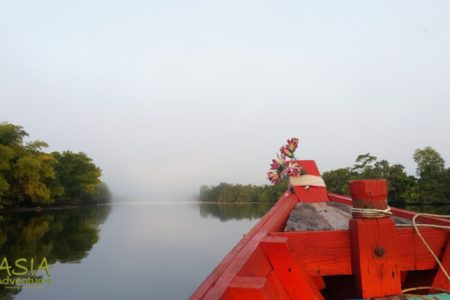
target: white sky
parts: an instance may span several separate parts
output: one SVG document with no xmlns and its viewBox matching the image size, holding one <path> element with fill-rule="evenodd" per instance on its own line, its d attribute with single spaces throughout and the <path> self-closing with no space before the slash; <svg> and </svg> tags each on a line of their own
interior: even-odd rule
<svg viewBox="0 0 450 300">
<path fill-rule="evenodd" d="M 450 1 L 113 1 L 107 0 L 74 1 L 46 0 L 34 1 L 4 0 L 0 4 L 0 120 L 22 125 L 30 133 L 31 139 L 43 139 L 51 145 L 50 150 L 84 151 L 102 167 L 105 180 L 116 195 L 148 196 L 148 200 L 179 199 L 196 192 L 201 184 L 216 184 L 220 182 L 266 183 L 265 176 L 272 157 L 289 136 L 300 137 L 299 158 L 316 160 L 322 171 L 352 164 L 358 154 L 369 152 L 392 163 L 402 163 L 413 174 L 415 166 L 411 156 L 415 149 L 429 145 L 438 150 L 446 160 L 450 160 L 449 124 L 450 96 Z"/>
</svg>

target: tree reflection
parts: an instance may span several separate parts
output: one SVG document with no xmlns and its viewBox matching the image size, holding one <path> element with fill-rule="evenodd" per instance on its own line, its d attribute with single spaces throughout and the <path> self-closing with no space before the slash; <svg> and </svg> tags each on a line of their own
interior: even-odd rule
<svg viewBox="0 0 450 300">
<path fill-rule="evenodd" d="M 199 203 L 199 209 L 201 217 L 205 218 L 210 216 L 221 219 L 221 221 L 246 219 L 251 220 L 261 218 L 273 205 L 273 203 L 220 203 Z"/>
<path fill-rule="evenodd" d="M 99 225 L 105 221 L 112 208 L 108 205 L 92 206 L 73 209 L 39 212 L 15 213 L 0 215 L 0 260 L 6 257 L 10 266 L 18 259 L 25 258 L 29 267 L 31 258 L 34 258 L 36 268 L 41 260 L 45 257 L 50 267 L 57 262 L 64 263 L 78 263 L 88 255 L 93 246 L 99 240 Z M 0 289 L 0 299 L 13 299 L 15 295 L 21 291 L 21 285 L 7 286 L 1 284 Z M 0 279 L 6 278 L 5 270 L 0 270 Z"/>
</svg>

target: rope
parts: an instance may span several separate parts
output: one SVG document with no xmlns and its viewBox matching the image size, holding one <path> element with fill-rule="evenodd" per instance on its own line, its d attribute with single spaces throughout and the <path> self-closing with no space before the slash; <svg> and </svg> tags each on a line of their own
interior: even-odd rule
<svg viewBox="0 0 450 300">
<path fill-rule="evenodd" d="M 444 274 L 448 281 L 450 281 L 450 277 L 447 271 L 420 232 L 418 228 L 421 227 L 429 227 L 434 228 L 445 229 L 449 230 L 450 226 L 429 224 L 417 224 L 416 219 L 420 216 L 425 216 L 446 218 L 450 218 L 450 215 L 440 215 L 425 213 L 416 213 L 412 219 L 412 224 L 397 224 L 396 227 L 410 227 L 412 226 L 417 234 Z M 351 208 L 352 215 L 353 217 L 368 218 L 380 218 L 390 216 L 392 215 L 389 205 L 386 209 L 382 210 L 378 209 L 356 208 Z M 418 287 L 410 288 L 402 290 L 402 294 L 412 291 L 428 289 L 432 289 L 450 294 L 450 291 L 440 288 L 424 286 Z M 447 251 L 450 251 L 448 248 Z"/>
<path fill-rule="evenodd" d="M 404 289 L 402 290 L 402 294 L 404 294 L 412 291 L 423 290 L 428 290 L 428 289 L 446 293 L 450 294 L 450 291 L 449 291 L 445 289 L 435 287 L 427 286 L 422 286 L 420 287 L 416 287 Z"/>
<path fill-rule="evenodd" d="M 356 208 L 352 207 L 351 212 L 353 217 L 362 218 L 381 218 L 389 216 L 393 215 L 392 214 L 388 205 L 387 208 L 382 210 L 380 209 L 359 208 Z"/>
<path fill-rule="evenodd" d="M 310 175 L 302 175 L 300 176 L 290 177 L 290 184 L 293 186 L 311 186 L 326 187 L 324 180 L 320 176 Z"/>
<path fill-rule="evenodd" d="M 417 233 L 419 237 L 422 241 L 425 246 L 435 260 L 439 267 L 441 269 L 448 281 L 450 281 L 450 277 L 447 271 L 429 245 L 423 237 L 418 228 L 418 224 L 416 224 L 416 221 L 417 217 L 421 216 L 440 217 L 446 218 L 450 218 L 450 215 L 440 215 L 424 213 L 417 213 L 412 219 L 412 224 L 416 233 Z M 438 225 L 435 225 L 431 226 L 424 226 L 427 227 L 431 227 L 440 226 Z M 444 226 L 442 227 L 447 227 L 447 229 L 450 229 L 450 226 Z M 426 225 L 432 225 L 430 224 L 423 224 Z M 446 250 L 449 251 L 449 249 Z"/>
<path fill-rule="evenodd" d="M 441 229 L 446 229 L 450 230 L 450 226 L 441 225 L 431 224 L 416 224 L 417 227 L 427 227 Z M 414 227 L 414 225 L 410 224 L 396 224 L 396 227 Z"/>
</svg>

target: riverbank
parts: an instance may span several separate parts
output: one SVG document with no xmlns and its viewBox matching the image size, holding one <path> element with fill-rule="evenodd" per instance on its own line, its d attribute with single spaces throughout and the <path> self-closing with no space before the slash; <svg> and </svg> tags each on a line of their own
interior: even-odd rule
<svg viewBox="0 0 450 300">
<path fill-rule="evenodd" d="M 0 215 L 3 214 L 17 213 L 32 212 L 39 212 L 52 211 L 63 210 L 79 208 L 93 206 L 102 206 L 109 205 L 112 203 L 88 203 L 90 204 L 76 205 L 62 205 L 58 206 L 38 207 L 16 207 L 12 208 L 0 209 Z"/>
</svg>

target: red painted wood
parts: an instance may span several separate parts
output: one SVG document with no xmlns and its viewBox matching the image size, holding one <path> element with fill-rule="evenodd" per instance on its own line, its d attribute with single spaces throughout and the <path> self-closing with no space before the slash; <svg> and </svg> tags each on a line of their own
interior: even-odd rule
<svg viewBox="0 0 450 300">
<path fill-rule="evenodd" d="M 286 292 L 279 281 L 275 274 L 271 272 L 265 277 L 256 277 L 236 276 L 231 283 L 228 290 L 233 300 L 259 300 L 282 299 L 290 299 Z"/>
<path fill-rule="evenodd" d="M 349 186 L 350 193 L 352 197 L 353 203 L 353 207 L 358 208 L 385 209 L 387 208 L 387 183 L 385 179 L 373 179 L 371 180 L 356 180 L 350 181 Z"/>
<path fill-rule="evenodd" d="M 396 232 L 395 225 L 391 218 L 383 218 L 379 219 L 350 219 L 350 227 L 352 250 L 352 270 L 355 277 L 357 296 L 365 298 L 401 294 L 401 281 L 400 270 L 398 262 L 398 246 L 396 242 Z"/>
<path fill-rule="evenodd" d="M 281 282 L 277 276 L 275 271 L 271 271 L 267 277 L 268 287 L 266 290 L 266 295 L 268 300 L 275 299 L 291 299 L 284 288 Z"/>
<path fill-rule="evenodd" d="M 220 299 L 233 279 L 240 271 L 246 263 L 258 246 L 260 241 L 270 232 L 282 230 L 291 211 L 297 203 L 297 199 L 293 194 L 286 192 L 280 199 L 238 244 L 222 261 L 219 265 L 206 279 L 196 291 L 191 295 L 190 299 Z"/>
<path fill-rule="evenodd" d="M 416 220 L 420 222 L 431 224 L 450 226 L 450 220 L 442 218 L 425 216 L 419 216 Z M 352 199 L 348 196 L 332 193 L 328 193 L 328 197 L 330 201 L 341 203 L 349 205 L 352 205 Z M 393 207 L 391 207 L 391 211 L 394 216 L 402 217 L 407 219 L 411 219 L 418 213 L 411 211 L 407 210 Z"/>
<path fill-rule="evenodd" d="M 290 251 L 287 242 L 287 238 L 282 237 L 268 236 L 261 242 L 261 246 L 264 250 L 277 276 L 291 299 L 323 299 L 318 288 L 302 264 L 295 260 Z"/>
<path fill-rule="evenodd" d="M 352 271 L 355 277 L 356 289 L 356 295 L 364 298 L 375 297 L 380 297 L 399 294 L 401 293 L 401 280 L 400 269 L 398 263 L 398 246 L 396 242 L 396 229 L 395 224 L 391 217 L 385 217 L 374 219 L 361 217 L 350 219 L 349 226 L 352 248 Z M 387 184 L 385 179 L 375 179 L 373 180 L 356 180 L 350 182 L 349 187 L 352 198 L 354 208 L 387 209 Z"/>
<path fill-rule="evenodd" d="M 288 238 L 288 244 L 292 250 L 292 254 L 297 261 L 303 263 L 306 269 L 311 276 L 344 275 L 352 274 L 350 257 L 351 251 L 349 232 L 346 230 L 340 230 L 338 231 L 320 231 L 298 232 L 288 232 L 272 233 L 271 236 L 283 236 Z"/>
<path fill-rule="evenodd" d="M 255 300 L 260 299 L 266 299 L 264 290 L 266 285 L 266 277 L 248 277 L 238 276 L 234 278 L 229 287 L 229 292 L 233 300 L 238 300 L 251 299 Z"/>
<path fill-rule="evenodd" d="M 257 254 L 259 242 L 269 233 L 282 230 L 290 212 L 297 202 L 297 198 L 294 194 L 285 193 L 279 201 L 230 252 L 192 295 L 190 299 L 230 299 L 228 288 L 230 283 L 236 275 L 252 274 L 265 275 L 268 271 L 268 267 L 261 255 Z M 348 232 L 323 232 L 331 236 L 321 235 L 315 236 L 316 232 L 304 232 L 275 233 L 272 235 L 287 235 L 288 243 L 293 250 L 292 255 L 300 262 L 305 262 L 305 267 L 310 275 L 316 276 L 342 274 L 351 274 L 350 251 L 350 240 Z M 435 262 L 411 228 L 397 229 L 397 236 L 399 256 L 399 267 L 401 271 L 416 270 L 425 270 L 435 268 Z M 447 236 L 444 230 L 439 230 L 424 227 L 421 231 L 437 255 L 442 256 L 442 248 L 447 241 Z M 430 217 L 420 217 L 419 220 L 433 224 L 450 225 L 450 220 Z M 348 204 L 352 203 L 350 197 L 328 193 L 328 198 L 332 201 Z M 406 210 L 391 208 L 394 215 L 411 219 L 416 214 Z M 338 250 L 332 254 L 333 243 Z M 262 262 L 258 268 L 258 262 Z"/>
<path fill-rule="evenodd" d="M 444 274 L 442 270 L 439 267 L 438 270 L 434 278 L 432 286 L 435 287 L 441 288 L 446 290 L 450 290 L 450 282 Z M 441 262 L 447 272 L 450 272 L 450 238 L 447 244 L 446 249 L 442 258 Z"/>
<path fill-rule="evenodd" d="M 399 250 L 399 265 L 400 269 L 405 271 L 410 270 L 421 270 L 434 269 L 436 265 L 434 258 L 430 254 L 423 243 L 417 235 L 413 228 L 405 228 L 401 229 L 397 229 L 396 239 Z M 446 231 L 441 229 L 426 228 L 422 228 L 419 230 L 433 251 L 438 257 L 442 257 L 442 249 L 445 245 L 448 235 Z"/>
<path fill-rule="evenodd" d="M 221 300 L 234 300 L 229 289 L 227 289 L 224 293 L 221 298 Z"/>
<path fill-rule="evenodd" d="M 243 267 L 239 272 L 238 275 L 241 276 L 265 277 L 272 271 L 272 267 L 263 250 L 259 245 L 251 255 Z"/>
<path fill-rule="evenodd" d="M 338 231 L 291 232 L 272 233 L 271 236 L 280 236 L 288 238 L 288 244 L 292 252 L 293 257 L 299 262 L 303 263 L 306 269 L 311 276 L 347 275 L 352 275 L 351 260 L 351 254 L 350 233 L 346 230 Z M 436 264 L 426 248 L 412 228 L 402 228 L 396 230 L 395 236 L 396 246 L 398 249 L 398 264 L 401 271 L 421 270 L 434 269 Z M 447 234 L 445 230 L 429 228 L 422 228 L 421 232 L 435 253 L 440 257 L 442 256 L 442 249 L 447 241 Z"/>
<path fill-rule="evenodd" d="M 311 276 L 312 279 L 315 284 L 319 290 L 325 289 L 326 287 L 323 277 L 319 276 Z"/>
<path fill-rule="evenodd" d="M 309 190 L 302 186 L 293 186 L 295 194 L 300 202 L 308 202 L 312 203 L 321 202 L 326 202 L 330 200 L 328 200 L 327 191 L 326 187 L 309 186 Z M 295 162 L 299 165 L 305 170 L 306 174 L 310 175 L 321 176 L 317 166 L 314 160 L 299 160 Z"/>
</svg>

